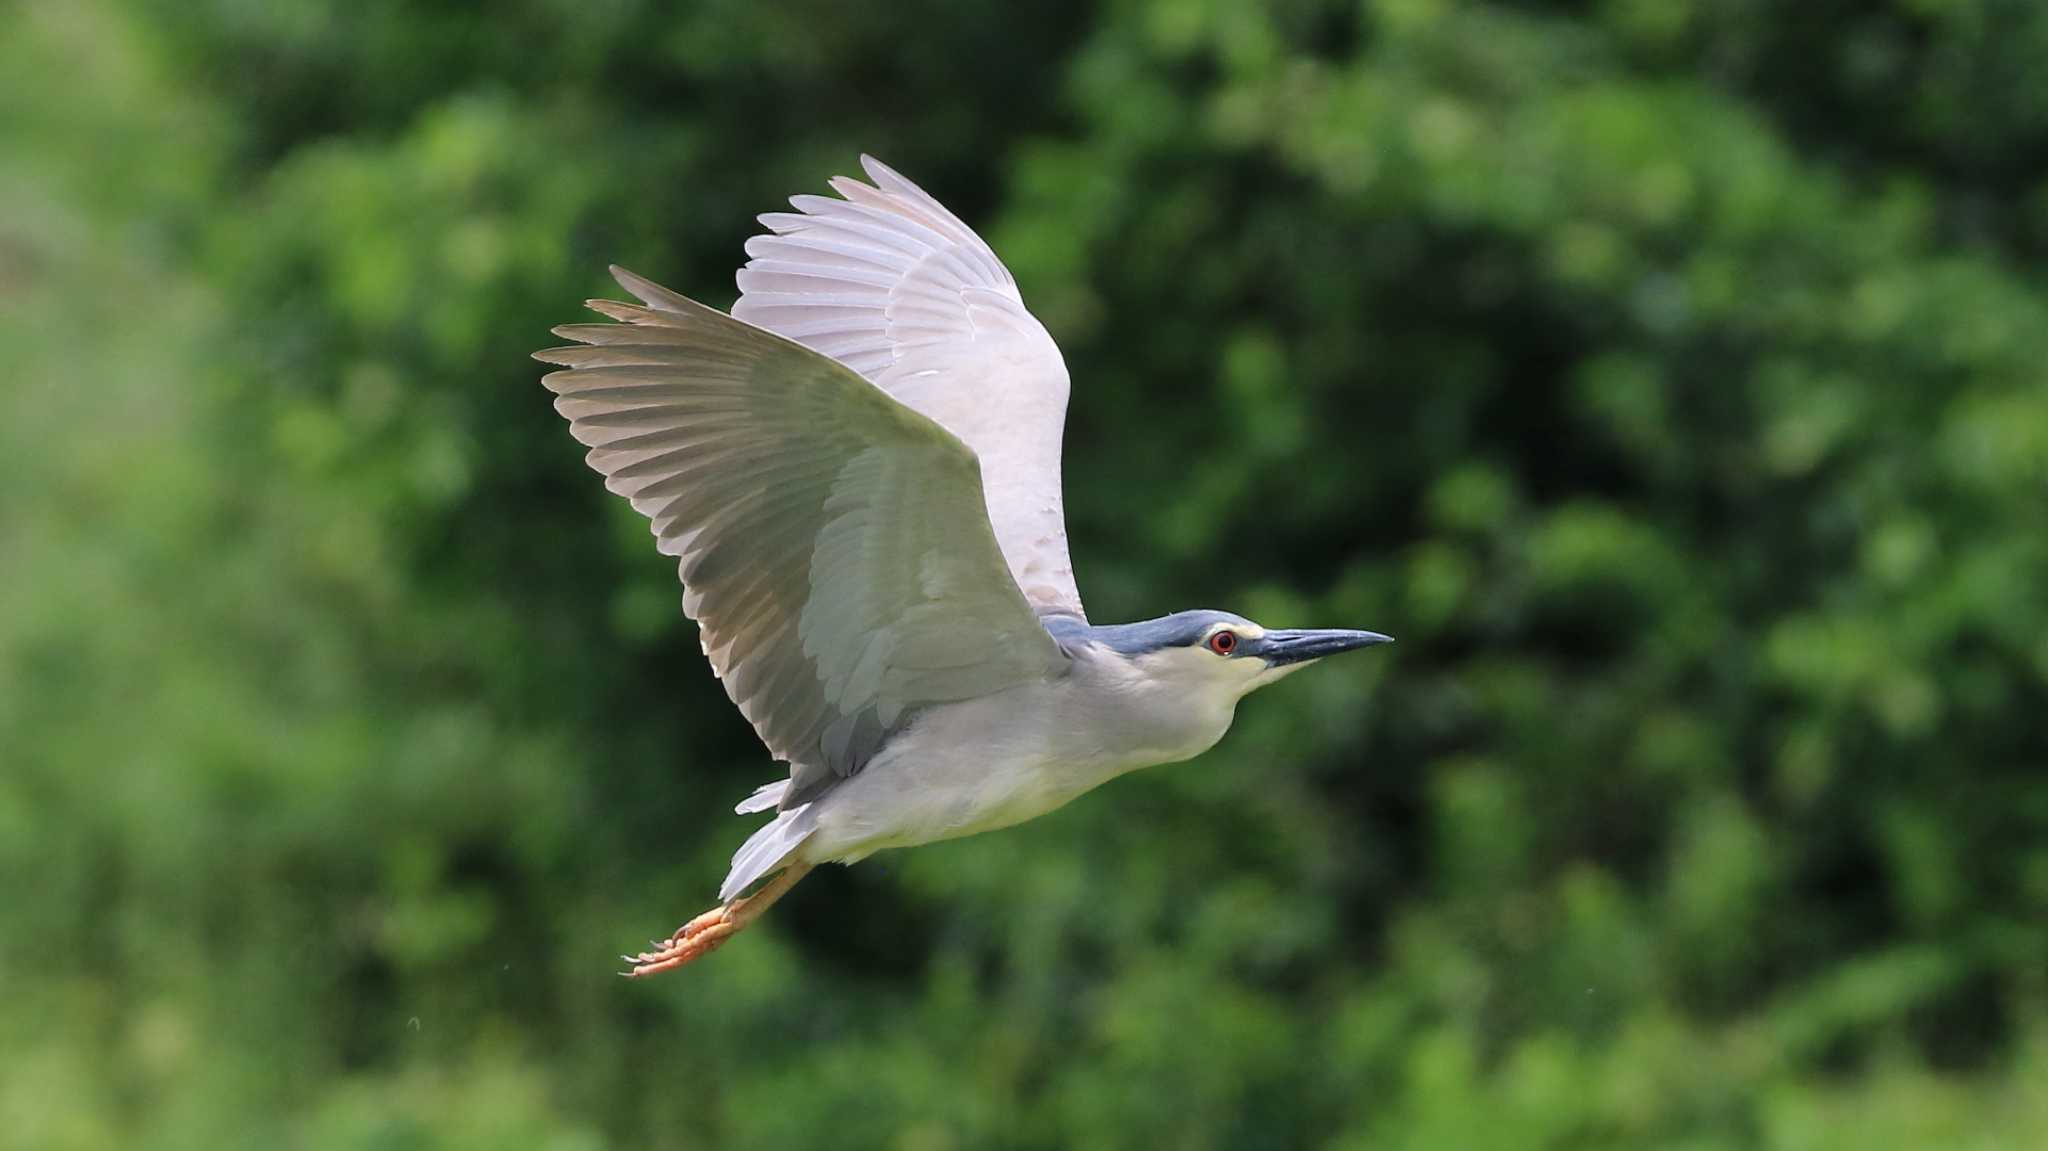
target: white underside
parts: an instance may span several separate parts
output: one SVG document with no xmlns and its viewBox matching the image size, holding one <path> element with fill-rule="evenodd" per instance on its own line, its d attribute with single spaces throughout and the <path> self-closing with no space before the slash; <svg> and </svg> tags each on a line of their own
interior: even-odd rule
<svg viewBox="0 0 2048 1151">
<path fill-rule="evenodd" d="M 1080 661 L 1070 676 L 925 711 L 858 773 L 801 808 L 781 813 L 741 847 L 721 892 L 729 900 L 788 863 L 855 862 L 881 850 L 919 845 L 1007 827 L 1052 811 L 1112 778 L 1138 768 L 1190 758 L 1212 746 L 1229 727 L 1239 692 L 1234 684 L 1219 684 L 1214 692 L 1160 692 L 1144 675 L 1132 675 L 1124 661 Z M 741 810 L 767 810 L 781 796 L 777 785 L 769 785 L 741 804 Z"/>
</svg>

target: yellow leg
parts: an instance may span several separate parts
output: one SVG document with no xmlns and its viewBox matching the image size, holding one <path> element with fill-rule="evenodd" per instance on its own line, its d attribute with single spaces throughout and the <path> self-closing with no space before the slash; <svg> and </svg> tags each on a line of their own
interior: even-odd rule
<svg viewBox="0 0 2048 1151">
<path fill-rule="evenodd" d="M 624 974 L 630 977 L 650 976 L 684 965 L 711 952 L 758 917 L 801 879 L 812 867 L 806 863 L 792 863 L 752 894 L 731 901 L 698 916 L 676 930 L 665 944 L 657 944 L 654 950 L 621 958 L 633 968 Z"/>
</svg>

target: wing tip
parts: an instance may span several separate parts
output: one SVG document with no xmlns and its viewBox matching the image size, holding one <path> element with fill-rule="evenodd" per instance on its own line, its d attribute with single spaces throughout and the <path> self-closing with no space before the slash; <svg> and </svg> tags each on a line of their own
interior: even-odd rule
<svg viewBox="0 0 2048 1151">
<path fill-rule="evenodd" d="M 665 289 L 619 264 L 613 263 L 608 265 L 608 272 L 618 284 L 650 306 L 659 306 L 657 299 L 671 294 Z"/>
<path fill-rule="evenodd" d="M 620 311 L 629 309 L 633 312 L 645 311 L 641 306 L 603 298 L 588 298 L 583 301 L 585 308 L 619 322 L 632 322 L 627 315 L 623 315 Z"/>
<path fill-rule="evenodd" d="M 669 317 L 679 316 L 699 318 L 710 316 L 724 317 L 725 313 L 681 294 L 619 265 L 609 265 L 609 271 L 618 283 L 643 303 L 648 310 Z M 597 301 L 587 301 L 595 310 L 606 311 Z M 616 301 L 603 301 L 616 308 Z"/>
<path fill-rule="evenodd" d="M 870 153 L 862 152 L 860 156 L 860 164 L 865 174 L 880 187 L 888 179 L 902 180 L 902 176 L 891 167 Z"/>
<path fill-rule="evenodd" d="M 877 190 L 852 177 L 841 175 L 834 175 L 827 184 L 844 199 L 850 202 L 858 202 L 863 195 L 873 195 Z"/>
</svg>

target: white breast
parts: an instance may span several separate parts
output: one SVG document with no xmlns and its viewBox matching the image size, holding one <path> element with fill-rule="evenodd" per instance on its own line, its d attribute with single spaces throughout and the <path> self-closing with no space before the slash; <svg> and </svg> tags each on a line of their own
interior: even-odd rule
<svg viewBox="0 0 2048 1151">
<path fill-rule="evenodd" d="M 1189 758 L 1209 748 L 1229 729 L 1236 693 L 1171 693 L 1118 661 L 1081 661 L 1067 677 L 1017 687 L 989 697 L 931 708 L 856 775 L 818 800 L 818 831 L 804 853 L 809 859 L 852 861 L 884 848 L 911 846 L 1005 827 L 1048 813 L 1110 779 L 1137 768 Z"/>
</svg>

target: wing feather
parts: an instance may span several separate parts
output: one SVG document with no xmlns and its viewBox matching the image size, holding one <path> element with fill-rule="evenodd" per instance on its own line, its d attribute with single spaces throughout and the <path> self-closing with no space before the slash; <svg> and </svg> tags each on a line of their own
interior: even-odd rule
<svg viewBox="0 0 2048 1151">
<path fill-rule="evenodd" d="M 579 344 L 536 353 L 536 358 L 564 367 L 543 379 L 605 485 L 647 516 L 661 552 L 677 557 L 685 612 L 700 623 L 702 647 L 725 688 L 773 753 L 793 766 L 782 807 L 798 806 L 855 771 L 916 709 L 1062 673 L 1066 659 L 1013 579 L 989 519 L 975 453 L 938 423 L 900 403 L 846 366 L 792 340 L 709 309 L 621 269 L 613 273 L 645 306 L 593 301 L 593 308 L 621 323 L 565 325 L 555 332 Z"/>
<path fill-rule="evenodd" d="M 732 313 L 838 360 L 958 436 L 980 459 L 988 517 L 1013 576 L 1036 612 L 1082 616 L 1068 553 L 1060 481 L 1060 454 L 1069 379 L 1055 343 L 1023 304 L 1013 278 L 984 241 L 936 200 L 880 162 L 862 157 L 869 183 L 837 176 L 829 184 L 842 198 L 814 195 L 792 196 L 793 211 L 760 216 L 769 233 L 748 240 L 749 262 L 736 277 L 742 294 Z"/>
</svg>

